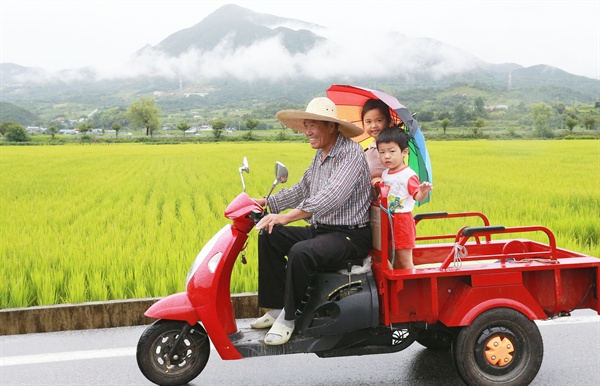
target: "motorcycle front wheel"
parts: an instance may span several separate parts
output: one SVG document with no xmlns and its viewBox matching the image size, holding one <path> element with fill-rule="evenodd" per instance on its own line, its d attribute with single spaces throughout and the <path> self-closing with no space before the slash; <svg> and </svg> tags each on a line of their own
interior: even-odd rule
<svg viewBox="0 0 600 386">
<path fill-rule="evenodd" d="M 199 324 L 191 326 L 185 321 L 158 320 L 147 328 L 139 339 L 136 356 L 138 365 L 141 371 L 147 379 L 156 384 L 164 386 L 170 386 L 185 385 L 197 377 L 207 364 L 210 353 L 210 343 L 205 329 Z"/>
</svg>

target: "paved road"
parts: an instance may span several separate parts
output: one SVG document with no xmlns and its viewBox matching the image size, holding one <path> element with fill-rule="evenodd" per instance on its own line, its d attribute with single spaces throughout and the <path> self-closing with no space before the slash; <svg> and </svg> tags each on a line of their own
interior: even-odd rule
<svg viewBox="0 0 600 386">
<path fill-rule="evenodd" d="M 449 352 L 438 352 L 426 349 L 416 343 L 404 351 L 393 354 L 324 359 L 312 354 L 302 354 L 246 359 L 235 361 L 222 361 L 214 349 L 204 371 L 191 385 L 324 385 L 332 386 L 365 385 L 463 385 L 454 369 Z M 135 345 L 145 326 L 133 327 L 7 336 L 0 337 L 0 386 L 24 385 L 152 385 L 138 370 L 135 358 Z M 540 371 L 532 385 L 600 385 L 600 317 L 588 311 L 573 317 L 539 323 L 545 346 L 544 360 Z"/>
</svg>

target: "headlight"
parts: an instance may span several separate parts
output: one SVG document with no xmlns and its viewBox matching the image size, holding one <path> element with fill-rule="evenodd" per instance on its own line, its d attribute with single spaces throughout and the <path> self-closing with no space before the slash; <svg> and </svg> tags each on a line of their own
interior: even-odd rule
<svg viewBox="0 0 600 386">
<path fill-rule="evenodd" d="M 218 252 L 218 253 L 211 257 L 211 258 L 208 263 L 208 268 L 211 273 L 214 273 L 222 256 L 222 252 Z"/>
</svg>

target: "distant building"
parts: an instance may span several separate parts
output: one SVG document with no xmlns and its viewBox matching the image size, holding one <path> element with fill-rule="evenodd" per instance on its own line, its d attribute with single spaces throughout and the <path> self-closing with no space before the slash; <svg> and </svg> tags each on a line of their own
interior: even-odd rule
<svg viewBox="0 0 600 386">
<path fill-rule="evenodd" d="M 185 97 L 194 96 L 199 96 L 204 97 L 208 95 L 208 93 L 184 93 Z"/>
<path fill-rule="evenodd" d="M 38 134 L 45 133 L 47 130 L 47 128 L 31 126 L 28 126 L 26 129 L 27 132 L 33 134 Z"/>
<path fill-rule="evenodd" d="M 494 111 L 492 110 L 502 109 L 506 110 L 510 107 L 507 105 L 492 105 L 488 106 L 484 106 L 484 109 L 487 110 Z"/>
</svg>

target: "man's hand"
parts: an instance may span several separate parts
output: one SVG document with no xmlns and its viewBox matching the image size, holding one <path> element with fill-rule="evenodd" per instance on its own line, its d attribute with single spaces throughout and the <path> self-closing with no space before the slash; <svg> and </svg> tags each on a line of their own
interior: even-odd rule
<svg viewBox="0 0 600 386">
<path fill-rule="evenodd" d="M 266 230 L 270 234 L 274 226 L 278 224 L 285 225 L 289 223 L 286 214 L 269 214 L 265 216 L 257 223 L 256 228 L 258 230 Z"/>
<path fill-rule="evenodd" d="M 252 200 L 256 202 L 256 203 L 262 207 L 265 207 L 266 205 L 266 199 L 264 198 L 259 198 L 261 199 L 256 198 L 252 198 Z"/>
<path fill-rule="evenodd" d="M 307 219 L 312 217 L 312 213 L 306 212 L 302 210 L 298 209 L 294 209 L 284 214 L 274 214 L 272 213 L 267 215 L 260 220 L 256 226 L 257 230 L 267 230 L 270 234 L 274 226 L 278 224 L 282 225 L 286 225 L 295 221 L 303 219 Z"/>
</svg>

